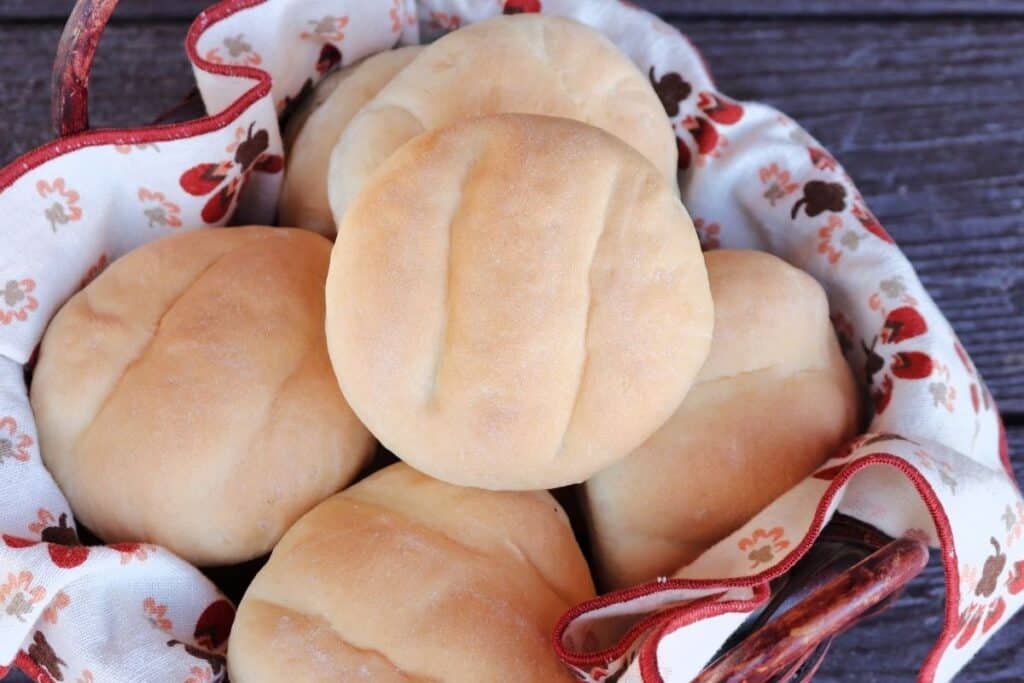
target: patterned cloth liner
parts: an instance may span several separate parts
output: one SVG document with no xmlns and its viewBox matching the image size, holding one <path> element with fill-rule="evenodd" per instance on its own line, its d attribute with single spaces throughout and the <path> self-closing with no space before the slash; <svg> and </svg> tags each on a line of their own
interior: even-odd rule
<svg viewBox="0 0 1024 683">
<path fill-rule="evenodd" d="M 772 251 L 814 275 L 828 291 L 835 325 L 848 358 L 868 389 L 873 412 L 869 433 L 857 438 L 815 473 L 674 577 L 599 597 L 566 613 L 553 636 L 556 651 L 581 680 L 689 681 L 747 615 L 768 597 L 768 581 L 798 561 L 833 512 L 840 510 L 894 535 L 913 535 L 941 548 L 947 587 L 943 634 L 921 669 L 920 681 L 949 680 L 1024 601 L 1024 504 L 1013 479 L 998 411 L 976 370 L 907 261 L 875 219 L 839 164 L 801 128 L 768 106 L 732 101 L 718 92 L 698 52 L 676 30 L 646 12 L 615 0 L 227 0 L 199 15 L 185 43 L 210 118 L 171 126 L 90 132 L 40 147 L 0 171 L 0 212 L 6 229 L 0 261 L 0 518 L 0 663 L 12 662 L 39 680 L 213 681 L 225 676 L 224 650 L 234 608 L 200 572 L 163 549 L 144 544 L 80 547 L 68 504 L 41 463 L 23 372 L 56 308 L 118 256 L 143 243 L 180 230 L 241 221 L 270 222 L 283 165 L 277 115 L 327 70 L 401 43 L 412 43 L 505 12 L 541 12 L 572 17 L 604 33 L 648 74 L 677 131 L 682 194 L 705 248 L 746 247 Z"/>
</svg>

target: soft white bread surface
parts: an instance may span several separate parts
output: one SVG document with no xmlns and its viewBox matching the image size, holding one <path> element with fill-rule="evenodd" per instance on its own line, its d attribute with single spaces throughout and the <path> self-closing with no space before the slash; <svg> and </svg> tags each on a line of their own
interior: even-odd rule
<svg viewBox="0 0 1024 683">
<path fill-rule="evenodd" d="M 332 211 L 338 222 L 372 172 L 405 142 L 420 134 L 468 117 L 501 113 L 526 113 L 566 117 L 583 121 L 612 133 L 645 155 L 676 189 L 677 144 L 668 116 L 644 74 L 608 40 L 593 30 L 569 19 L 536 14 L 497 17 L 454 31 L 425 48 L 419 57 L 388 84 L 353 119 L 333 151 L 329 171 L 328 194 Z"/>
<path fill-rule="evenodd" d="M 62 307 L 46 332 L 30 392 L 44 460 L 81 522 L 107 542 L 143 541 L 160 544 L 198 565 L 234 564 L 268 552 L 293 521 L 350 481 L 371 453 L 374 441 L 343 400 L 329 363 L 323 329 L 323 290 L 331 246 L 327 240 L 308 231 L 250 227 L 191 231 L 150 243 L 125 255 Z"/>
<path fill-rule="evenodd" d="M 812 472 L 847 439 L 853 436 L 858 425 L 858 392 L 850 370 L 841 353 L 830 320 L 825 292 L 811 276 L 764 252 L 723 250 L 707 253 L 707 265 L 715 308 L 714 335 L 710 354 L 693 387 L 671 419 L 631 455 L 589 480 L 583 490 L 599 580 L 606 589 L 625 587 L 674 573 Z"/>
<path fill-rule="evenodd" d="M 230 678 L 238 683 L 281 681 L 549 681 L 572 680 L 555 655 L 550 639 L 557 620 L 568 608 L 594 595 L 590 573 L 563 511 L 547 492 L 496 492 L 457 487 L 430 478 L 398 462 L 320 504 L 290 529 L 245 593 L 232 630 L 228 659 Z"/>
<path fill-rule="evenodd" d="M 295 141 L 290 146 L 279 203 L 279 222 L 283 225 L 300 227 L 330 236 L 336 232 L 336 224 L 331 213 L 327 196 L 327 171 L 331 150 L 355 114 L 422 50 L 422 46 L 410 46 L 378 53 L 328 76 L 316 89 L 306 111 L 300 111 L 298 120 L 288 128 Z"/>
<path fill-rule="evenodd" d="M 714 316 L 704 262 L 694 230 L 684 207 L 655 168 L 634 149 L 602 130 L 570 119 L 525 115 L 498 115 L 459 122 L 411 140 L 377 170 L 344 218 L 333 250 L 327 285 L 327 333 L 329 352 L 342 390 L 356 414 L 389 449 L 412 466 L 448 482 L 491 489 L 533 490 L 580 482 L 637 447 L 673 413 L 702 365 L 710 344 Z"/>
</svg>

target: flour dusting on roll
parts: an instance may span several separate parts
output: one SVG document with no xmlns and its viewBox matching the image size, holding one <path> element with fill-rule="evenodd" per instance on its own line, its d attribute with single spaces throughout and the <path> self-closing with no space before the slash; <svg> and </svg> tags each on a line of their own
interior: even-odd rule
<svg viewBox="0 0 1024 683">
<path fill-rule="evenodd" d="M 813 277 L 764 252 L 723 250 L 707 253 L 707 266 L 715 308 L 715 329 L 710 353 L 692 389 L 667 423 L 626 458 L 589 480 L 584 487 L 585 507 L 589 517 L 596 570 L 605 589 L 626 587 L 676 572 L 815 470 L 857 431 L 859 395 L 850 369 L 842 355 L 831 324 L 825 292 Z"/>
<path fill-rule="evenodd" d="M 452 483 L 494 489 L 538 489 L 578 483 L 637 447 L 670 416 L 685 394 L 708 353 L 714 316 L 705 267 L 694 228 L 681 202 L 655 167 L 633 148 L 600 129 L 570 119 L 525 115 L 500 115 L 462 121 L 411 140 L 372 175 L 341 223 L 327 281 L 327 339 L 332 362 L 347 400 L 372 433 L 403 460 L 426 473 Z"/>
</svg>

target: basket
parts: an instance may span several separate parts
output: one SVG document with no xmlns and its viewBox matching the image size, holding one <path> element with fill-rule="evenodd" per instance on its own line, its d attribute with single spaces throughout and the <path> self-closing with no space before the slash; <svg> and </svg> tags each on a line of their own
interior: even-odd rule
<svg viewBox="0 0 1024 683">
<path fill-rule="evenodd" d="M 12 456 L 0 465 L 0 492 L 8 503 L 0 514 L 0 662 L 13 661 L 10 681 L 27 674 L 33 680 L 218 680 L 226 674 L 223 654 L 234 609 L 208 578 L 160 548 L 137 544 L 79 546 L 68 505 L 39 460 L 24 371 L 48 319 L 63 301 L 121 253 L 172 231 L 235 222 L 270 222 L 280 181 L 282 151 L 277 116 L 330 67 L 498 14 L 534 11 L 570 16 L 603 32 L 648 74 L 678 134 L 681 192 L 706 250 L 723 246 L 769 250 L 816 276 L 828 292 L 835 326 L 848 359 L 863 381 L 874 414 L 868 429 L 808 478 L 675 576 L 600 597 L 567 612 L 553 634 L 554 649 L 580 681 L 809 681 L 836 635 L 886 606 L 928 561 L 928 545 L 940 548 L 947 586 L 943 634 L 921 670 L 920 681 L 948 680 L 1024 602 L 1024 503 L 1014 482 L 998 412 L 973 365 L 912 270 L 833 157 L 789 118 L 763 105 L 733 101 L 718 92 L 699 54 L 680 33 L 643 10 L 612 0 L 226 0 L 200 14 L 185 43 L 209 116 L 183 123 L 130 130 L 88 130 L 88 70 L 116 0 L 78 0 L 61 40 L 52 81 L 53 120 L 59 139 L 0 169 L 0 211 L 10 246 L 0 256 L 0 280 L 11 292 L 0 301 L 0 434 Z M 177 179 L 198 166 L 221 171 L 207 193 L 189 192 Z M 253 565 L 216 576 L 223 589 L 237 597 Z M 244 165 L 232 156 L 241 143 L 260 148 Z M 101 643 L 75 635 L 99 627 L 109 636 Z M 1003 526 L 1005 509 L 1016 515 L 1017 525 Z"/>
</svg>

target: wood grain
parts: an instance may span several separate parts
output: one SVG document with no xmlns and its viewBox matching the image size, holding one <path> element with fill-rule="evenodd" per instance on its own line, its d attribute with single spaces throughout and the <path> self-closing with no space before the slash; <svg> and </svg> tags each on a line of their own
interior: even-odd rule
<svg viewBox="0 0 1024 683">
<path fill-rule="evenodd" d="M 854 177 L 869 203 L 912 260 L 925 283 L 960 334 L 1006 414 L 1024 416 L 1024 133 L 1020 113 L 1024 98 L 1024 20 L 994 22 L 957 19 L 936 22 L 812 21 L 792 22 L 781 20 L 676 22 L 704 52 L 723 91 L 736 97 L 766 101 L 796 118 L 833 151 Z M 176 103 L 191 85 L 191 73 L 181 47 L 187 25 L 183 23 L 111 25 L 99 49 L 92 86 L 91 113 L 96 126 L 130 126 L 147 122 Z M 0 26 L 0 113 L 7 124 L 0 128 L 1 162 L 48 139 L 46 82 L 59 33 L 58 26 Z"/>
<path fill-rule="evenodd" d="M 1024 8 L 1019 0 L 846 0 L 842 2 L 835 0 L 734 0 L 727 2 L 720 0 L 634 0 L 635 4 L 639 4 L 668 17 L 741 17 L 762 16 L 795 18 L 829 16 L 844 17 L 889 16 L 906 16 L 929 17 L 937 14 L 946 15 L 995 16 L 1024 15 Z M 206 7 L 213 4 L 212 0 L 124 0 L 114 20 L 148 21 L 172 19 L 189 20 Z M 0 0 L 0 17 L 24 20 L 61 20 L 68 15 L 74 0 Z"/>
<path fill-rule="evenodd" d="M 1010 419 L 1024 418 L 1024 130 L 1021 112 L 1024 102 L 1024 19 L 926 18 L 932 12 L 1024 15 L 1021 0 L 860 0 L 842 3 L 831 0 L 741 1 L 725 3 L 720 0 L 647 0 L 646 5 L 665 10 L 704 52 L 723 91 L 737 97 L 767 101 L 798 119 L 840 158 L 882 220 L 907 252 L 925 283 L 957 329 Z M 101 44 L 93 80 L 91 113 L 94 125 L 137 125 L 148 121 L 177 102 L 193 82 L 182 48 L 187 20 L 203 2 L 126 0 Z M 60 0 L 0 0 L 0 17 L 25 21 L 0 21 L 0 164 L 49 138 L 47 82 L 61 23 L 44 20 L 65 16 L 71 3 Z M 911 681 L 939 632 L 944 583 L 941 568 L 935 558 L 894 607 L 838 639 L 816 680 L 843 683 Z M 967 683 L 1007 683 L 1024 680 L 1024 616 L 1019 615 L 994 638 L 958 679 Z M 858 15 L 921 14 L 919 18 L 901 21 L 812 17 L 821 12 Z M 1024 474 L 1024 426 L 1009 429 L 1011 452 L 1017 456 L 1018 477 Z M 792 18 L 715 20 L 707 16 L 749 13 Z"/>
</svg>

